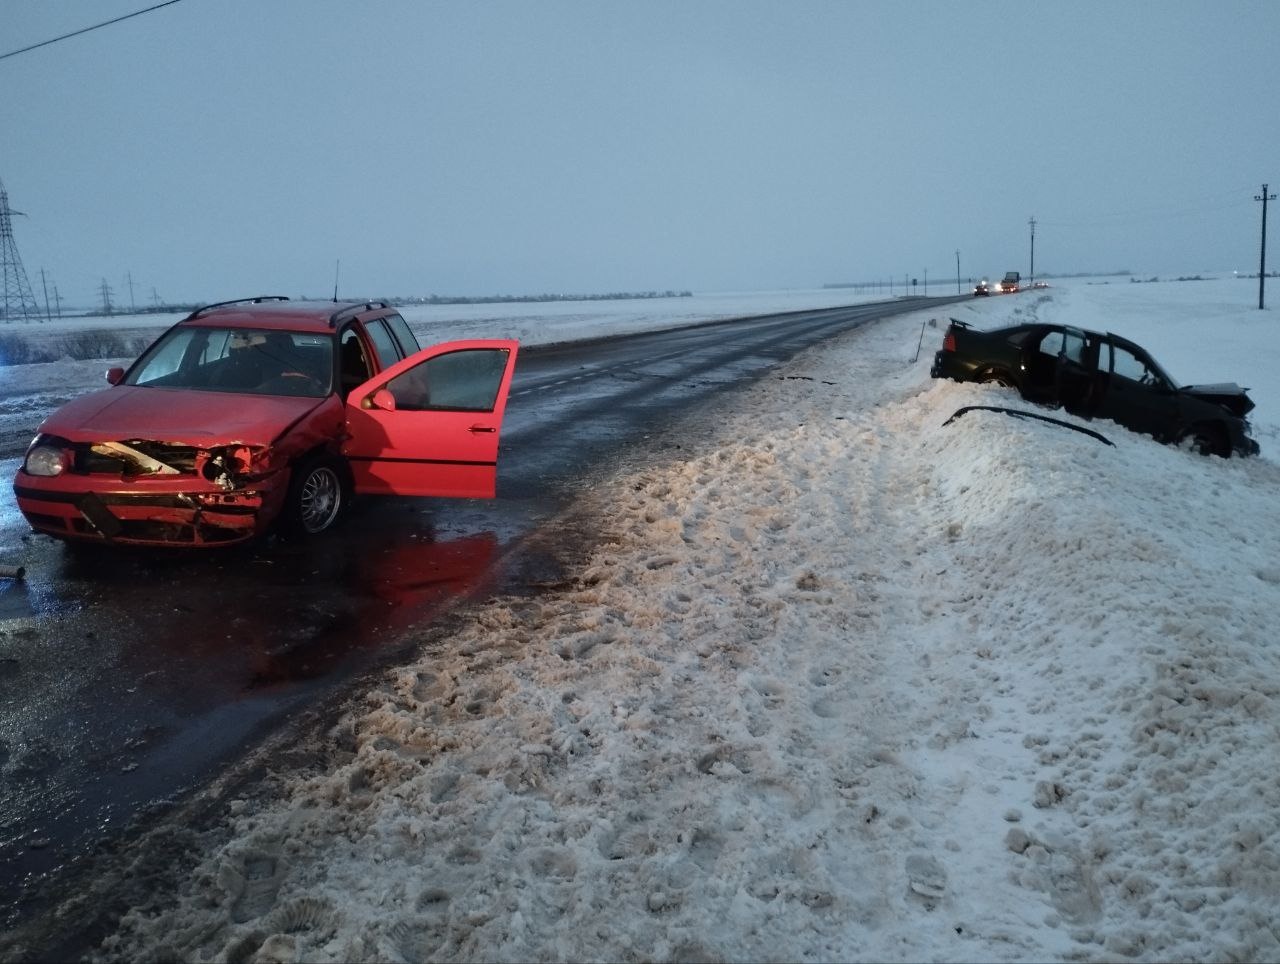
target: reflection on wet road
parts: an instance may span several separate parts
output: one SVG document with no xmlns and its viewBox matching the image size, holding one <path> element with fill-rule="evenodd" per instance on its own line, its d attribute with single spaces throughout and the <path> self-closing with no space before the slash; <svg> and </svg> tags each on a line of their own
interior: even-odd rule
<svg viewBox="0 0 1280 964">
<path fill-rule="evenodd" d="M 15 894 L 149 807 L 166 802 L 200 780 L 282 716 L 375 662 L 395 655 L 401 634 L 442 608 L 485 588 L 503 546 L 499 533 L 511 525 L 464 513 L 441 524 L 438 512 L 408 502 L 358 507 L 349 526 L 320 543 L 309 545 L 273 541 L 231 552 L 169 554 L 68 550 L 40 536 L 27 538 L 28 579 L 0 585 L 0 747 L 0 884 Z"/>
<path fill-rule="evenodd" d="M 0 927 L 38 913 L 48 903 L 41 886 L 58 882 L 67 865 L 203 782 L 298 710 L 351 684 L 357 675 L 387 664 L 414 643 L 413 629 L 428 626 L 443 610 L 504 580 L 522 538 L 556 513 L 575 485 L 719 391 L 757 377 L 804 348 L 876 317 L 924 307 L 920 301 L 799 313 L 523 351 L 518 365 L 503 433 L 497 500 L 368 499 L 358 504 L 345 526 L 312 542 L 266 541 L 253 547 L 198 553 L 77 551 L 30 532 L 17 514 L 9 484 L 17 461 L 0 461 L 0 564 L 22 564 L 26 580 L 0 579 L 0 889 L 13 897 L 0 906 Z"/>
</svg>

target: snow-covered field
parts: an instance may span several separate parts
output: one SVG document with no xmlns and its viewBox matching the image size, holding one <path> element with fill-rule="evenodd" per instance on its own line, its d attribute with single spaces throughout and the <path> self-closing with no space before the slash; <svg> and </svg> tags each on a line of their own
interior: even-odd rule
<svg viewBox="0 0 1280 964">
<path fill-rule="evenodd" d="M 456 636 L 427 637 L 417 660 L 390 673 L 323 737 L 335 762 L 329 772 L 295 781 L 273 802 L 229 806 L 230 841 L 208 852 L 183 888 L 127 915 L 100 952 L 107 960 L 1280 960 L 1280 647 L 1280 341 L 1248 282 L 1074 283 L 894 318 L 819 348 L 697 418 L 707 444 L 688 457 L 605 479 L 560 524 L 601 534 L 569 589 L 536 598 L 496 598 L 470 613 Z M 1051 425 L 979 411 L 942 425 L 963 404 L 1025 404 L 1004 390 L 931 381 L 927 370 L 948 314 L 987 328 L 1031 317 L 1113 330 L 1144 345 L 1183 382 L 1238 381 L 1252 388 L 1261 459 L 1204 459 L 1097 422 L 1116 447 Z"/>
</svg>

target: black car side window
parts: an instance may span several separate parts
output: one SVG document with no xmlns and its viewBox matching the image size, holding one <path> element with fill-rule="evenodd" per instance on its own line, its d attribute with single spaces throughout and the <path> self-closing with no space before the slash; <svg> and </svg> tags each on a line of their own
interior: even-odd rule
<svg viewBox="0 0 1280 964">
<path fill-rule="evenodd" d="M 1097 348 L 1096 369 L 1099 373 L 1106 374 L 1110 372 L 1111 364 L 1111 353 L 1110 343 L 1106 341 L 1098 341 Z"/>
<path fill-rule="evenodd" d="M 1141 358 L 1122 346 L 1116 345 L 1114 349 L 1114 373 L 1145 385 L 1162 385 L 1163 381 L 1157 373 L 1151 370 Z"/>
<path fill-rule="evenodd" d="M 1084 359 L 1085 341 L 1078 333 L 1071 331 L 1064 332 L 1064 349 L 1067 359 L 1078 364 L 1084 364 Z"/>
<path fill-rule="evenodd" d="M 1049 356 L 1055 358 L 1062 352 L 1064 344 L 1064 337 L 1063 332 L 1055 330 L 1045 335 L 1040 344 L 1039 349 L 1041 353 Z"/>
</svg>

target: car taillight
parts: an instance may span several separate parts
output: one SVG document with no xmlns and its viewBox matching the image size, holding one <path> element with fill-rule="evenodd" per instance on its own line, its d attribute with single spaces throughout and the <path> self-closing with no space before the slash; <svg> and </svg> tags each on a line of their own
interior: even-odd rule
<svg viewBox="0 0 1280 964">
<path fill-rule="evenodd" d="M 948 329 L 944 337 L 943 350 L 949 352 L 954 352 L 956 349 L 956 340 L 953 330 Z"/>
</svg>

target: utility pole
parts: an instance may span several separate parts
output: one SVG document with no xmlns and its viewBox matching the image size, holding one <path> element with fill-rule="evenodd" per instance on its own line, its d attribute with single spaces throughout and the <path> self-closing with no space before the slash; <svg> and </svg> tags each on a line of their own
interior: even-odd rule
<svg viewBox="0 0 1280 964">
<path fill-rule="evenodd" d="M 130 270 L 126 276 L 127 284 L 129 289 L 130 297 L 131 313 L 136 314 L 136 305 L 134 295 L 134 284 Z"/>
<path fill-rule="evenodd" d="M 1264 297 L 1266 269 L 1266 235 L 1267 205 L 1268 201 L 1277 199 L 1275 194 L 1268 195 L 1268 184 L 1263 183 L 1261 195 L 1255 196 L 1253 200 L 1262 202 L 1261 251 L 1259 278 L 1259 310 L 1264 309 Z"/>
<path fill-rule="evenodd" d="M 42 266 L 40 271 L 45 304 L 45 320 L 51 322 L 51 318 L 49 304 L 48 287 L 45 274 L 45 270 Z"/>
<path fill-rule="evenodd" d="M 956 271 L 957 295 L 962 294 L 960 267 L 960 253 L 958 248 L 955 253 L 956 257 Z"/>
<path fill-rule="evenodd" d="M 1030 274 L 1029 283 L 1034 286 L 1035 272 L 1034 268 L 1035 262 L 1034 256 L 1035 244 L 1035 231 L 1036 221 L 1033 215 L 1029 220 L 1030 228 Z"/>
<path fill-rule="evenodd" d="M 111 297 L 112 291 L 103 277 L 99 291 L 102 301 L 102 305 L 103 313 L 107 316 L 113 315 L 113 307 L 111 301 Z"/>
<path fill-rule="evenodd" d="M 23 212 L 13 210 L 9 207 L 8 194 L 0 181 L 0 318 L 7 323 L 19 316 L 25 321 L 39 317 L 39 311 L 14 239 L 12 224 L 12 216 L 26 216 Z"/>
</svg>

